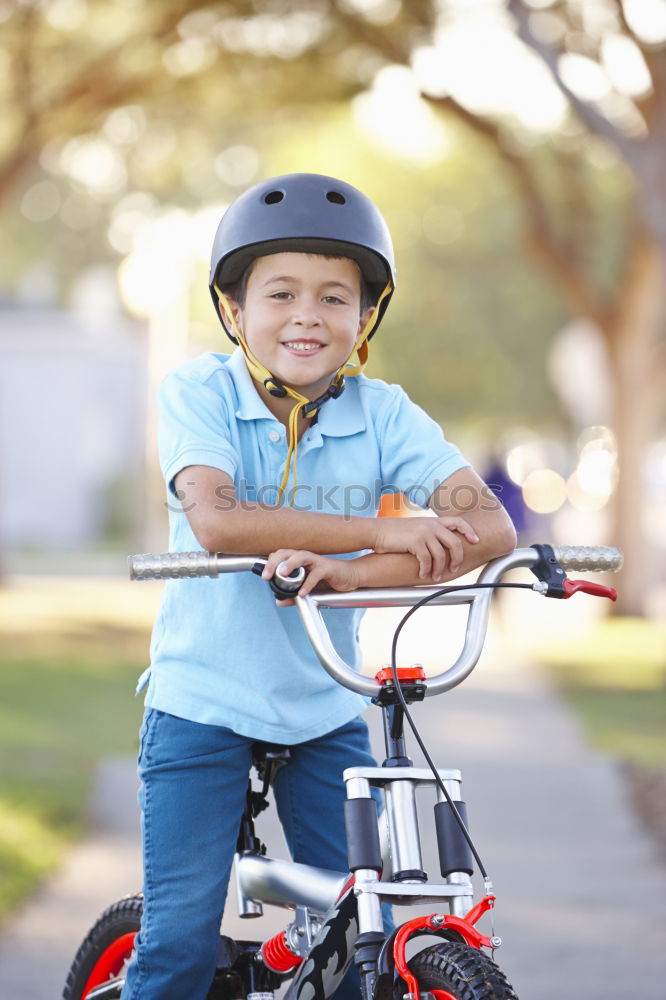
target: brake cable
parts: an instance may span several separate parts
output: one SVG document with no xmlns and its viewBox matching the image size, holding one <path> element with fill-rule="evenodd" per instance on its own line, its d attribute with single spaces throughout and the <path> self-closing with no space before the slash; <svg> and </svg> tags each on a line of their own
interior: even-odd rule
<svg viewBox="0 0 666 1000">
<path fill-rule="evenodd" d="M 430 602 L 446 594 L 466 590 L 511 588 L 509 589 L 534 589 L 533 584 L 521 583 L 480 583 L 467 585 L 447 586 L 429 594 L 410 608 L 400 621 L 393 635 L 391 651 L 391 669 L 395 690 L 405 716 L 427 763 L 434 776 L 437 786 L 444 796 L 467 843 L 477 864 L 487 892 L 492 889 L 492 883 L 463 820 L 440 775 L 428 752 L 409 711 L 407 703 L 402 691 L 397 671 L 396 658 L 398 636 L 409 618 L 418 610 Z"/>
</svg>

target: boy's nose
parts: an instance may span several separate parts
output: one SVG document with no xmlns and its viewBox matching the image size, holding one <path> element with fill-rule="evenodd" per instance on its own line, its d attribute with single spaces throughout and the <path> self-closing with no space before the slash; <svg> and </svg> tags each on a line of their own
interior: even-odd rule
<svg viewBox="0 0 666 1000">
<path fill-rule="evenodd" d="M 315 303 L 299 302 L 296 306 L 292 318 L 295 325 L 307 327 L 317 326 L 321 325 L 322 321 L 319 311 Z"/>
</svg>

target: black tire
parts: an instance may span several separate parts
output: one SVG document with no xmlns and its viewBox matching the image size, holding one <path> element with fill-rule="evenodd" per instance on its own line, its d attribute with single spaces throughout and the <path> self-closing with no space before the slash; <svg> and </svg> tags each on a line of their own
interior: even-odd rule
<svg viewBox="0 0 666 1000">
<path fill-rule="evenodd" d="M 134 935 L 139 930 L 143 906 L 143 898 L 140 894 L 124 898 L 110 906 L 93 926 L 79 948 L 69 971 L 63 993 L 63 1000 L 83 1000 L 88 992 L 86 988 L 94 971 L 110 964 L 112 968 L 108 976 L 104 974 L 104 980 L 113 978 L 120 973 L 131 953 L 132 947 L 127 935 Z"/>
<path fill-rule="evenodd" d="M 458 1000 L 517 1000 L 516 994 L 497 965 L 485 954 L 463 943 L 445 942 L 419 952 L 409 961 L 409 968 L 418 981 L 420 990 L 427 991 L 439 990 L 448 992 Z M 395 1000 L 401 1000 L 406 989 L 401 979 L 393 992 Z"/>
</svg>

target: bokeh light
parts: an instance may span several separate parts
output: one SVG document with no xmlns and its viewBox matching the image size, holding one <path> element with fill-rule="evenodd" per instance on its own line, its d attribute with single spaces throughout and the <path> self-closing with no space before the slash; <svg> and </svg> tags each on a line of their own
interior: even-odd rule
<svg viewBox="0 0 666 1000">
<path fill-rule="evenodd" d="M 88 13 L 86 0 L 50 0 L 50 2 L 44 5 L 44 17 L 51 27 L 63 31 L 74 31 L 84 23 Z"/>
<path fill-rule="evenodd" d="M 162 62 L 169 73 L 176 77 L 193 75 L 209 68 L 216 60 L 218 53 L 216 46 L 206 39 L 191 37 L 176 43 L 165 50 L 162 56 Z"/>
<path fill-rule="evenodd" d="M 666 40 L 666 0 L 623 0 L 624 15 L 630 27 L 640 39 L 649 44 L 658 45 Z"/>
<path fill-rule="evenodd" d="M 406 67 L 390 66 L 379 71 L 375 77 L 371 89 L 355 98 L 352 103 L 355 116 L 361 126 L 376 137 L 395 156 L 425 164 L 438 162 L 450 151 L 452 144 L 448 129 L 420 96 L 420 90 L 413 72 Z"/>
<path fill-rule="evenodd" d="M 169 304 L 180 300 L 192 274 L 192 257 L 189 246 L 188 217 L 184 210 L 172 209 L 159 218 L 146 223 L 135 233 L 135 248 L 122 262 L 118 271 L 118 281 L 122 300 L 132 314 L 141 317 L 149 317 L 157 310 L 168 308 Z"/>
<path fill-rule="evenodd" d="M 118 253 L 127 254 L 133 250 L 136 236 L 143 226 L 158 213 L 157 199 L 152 195 L 142 192 L 135 192 L 124 197 L 115 205 L 108 230 L 107 237 L 110 244 Z"/>
<path fill-rule="evenodd" d="M 505 11 L 484 5 L 471 4 L 466 0 L 447 24 L 436 31 L 433 45 L 423 47 L 415 52 L 413 60 L 414 71 L 423 90 L 437 96 L 450 95 L 466 107 L 481 114 L 501 114 L 509 106 L 515 118 L 528 129 L 538 133 L 548 132 L 561 126 L 567 116 L 567 102 L 557 87 L 543 71 L 538 59 L 521 45 L 513 34 Z"/>
<path fill-rule="evenodd" d="M 506 459 L 506 466 L 509 477 L 518 485 L 523 486 L 528 476 L 532 473 L 555 465 L 564 467 L 566 463 L 566 450 L 560 442 L 533 434 L 525 434 L 522 441 L 510 447 Z"/>
<path fill-rule="evenodd" d="M 615 457 L 606 450 L 600 449 L 599 450 L 589 451 L 581 456 L 576 472 L 578 480 L 582 488 L 590 495 L 607 498 L 612 493 L 616 479 L 616 464 Z"/>
<path fill-rule="evenodd" d="M 400 10 L 401 4 L 401 0 L 343 0 L 342 6 L 354 13 L 362 13 L 365 19 L 373 24 L 380 25 L 387 24 L 396 17 Z"/>
<path fill-rule="evenodd" d="M 57 214 L 61 204 L 61 197 L 59 189 L 54 182 L 46 180 L 37 183 L 28 188 L 21 201 L 20 209 L 22 214 L 29 222 L 44 222 L 52 218 Z"/>
<path fill-rule="evenodd" d="M 260 158 L 258 153 L 254 148 L 247 145 L 236 145 L 227 148 L 217 155 L 214 162 L 215 173 L 223 182 L 233 186 L 243 187 L 250 184 L 257 176 L 260 165 Z"/>
<path fill-rule="evenodd" d="M 530 472 L 523 482 L 523 498 L 527 506 L 537 514 L 550 514 L 559 510 L 565 502 L 567 497 L 566 483 L 561 475 L 552 469 L 541 469 Z"/>
<path fill-rule="evenodd" d="M 137 142 L 145 131 L 146 125 L 146 116 L 144 110 L 138 106 L 126 106 L 115 109 L 106 117 L 102 129 L 103 133 L 116 145 L 127 145 Z"/>
<path fill-rule="evenodd" d="M 63 170 L 73 181 L 78 183 L 94 198 L 104 201 L 114 198 L 125 190 L 127 183 L 127 170 L 123 159 L 112 143 L 98 135 L 88 135 L 74 138 L 68 141 L 63 148 L 60 155 L 60 163 Z"/>
<path fill-rule="evenodd" d="M 644 96 L 651 90 L 651 80 L 648 68 L 640 50 L 632 40 L 625 36 L 617 34 L 608 36 L 601 41 L 601 54 L 605 71 L 613 85 L 617 90 L 632 97 L 639 97 Z"/>
</svg>

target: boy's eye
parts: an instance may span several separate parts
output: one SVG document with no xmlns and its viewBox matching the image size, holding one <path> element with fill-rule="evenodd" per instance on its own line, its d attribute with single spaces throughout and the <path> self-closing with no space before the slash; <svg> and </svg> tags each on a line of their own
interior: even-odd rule
<svg viewBox="0 0 666 1000">
<path fill-rule="evenodd" d="M 292 298 L 291 292 L 285 291 L 278 291 L 271 294 L 271 298 L 282 300 L 286 300 Z"/>
<path fill-rule="evenodd" d="M 336 296 L 332 295 L 328 295 L 323 298 L 323 301 L 328 304 L 344 304 L 343 300 Z"/>
</svg>

